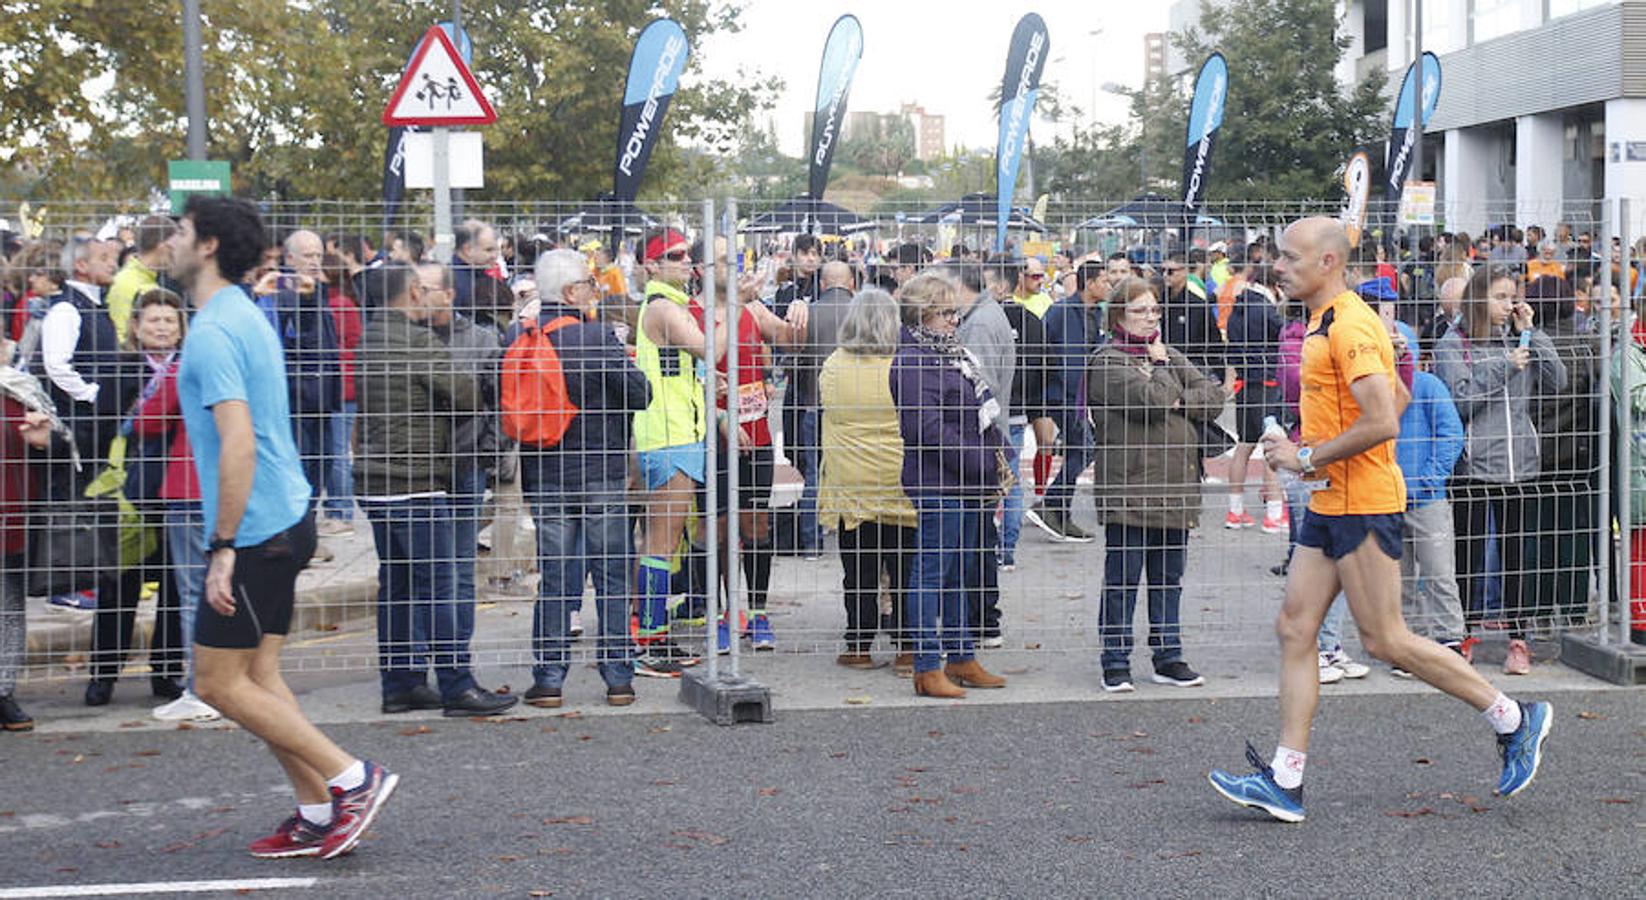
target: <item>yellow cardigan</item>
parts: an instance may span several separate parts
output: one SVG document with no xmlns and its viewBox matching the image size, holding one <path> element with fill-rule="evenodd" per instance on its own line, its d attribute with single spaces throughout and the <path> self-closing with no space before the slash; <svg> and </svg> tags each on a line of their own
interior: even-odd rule
<svg viewBox="0 0 1646 900">
<path fill-rule="evenodd" d="M 867 521 L 910 528 L 917 526 L 918 516 L 900 485 L 904 448 L 889 384 L 891 356 L 864 356 L 838 349 L 825 360 L 819 379 L 820 397 L 823 410 L 821 431 L 822 457 L 818 505 L 820 523 L 841 530 L 850 530 Z"/>
</svg>

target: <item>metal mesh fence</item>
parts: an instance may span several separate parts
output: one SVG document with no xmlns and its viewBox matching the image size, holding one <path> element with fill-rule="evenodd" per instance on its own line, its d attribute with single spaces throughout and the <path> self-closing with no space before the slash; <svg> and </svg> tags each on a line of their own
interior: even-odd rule
<svg viewBox="0 0 1646 900">
<path fill-rule="evenodd" d="M 1485 207 L 1455 214 L 1488 227 L 1468 237 L 1445 225 L 1391 227 L 1352 250 L 1347 280 L 1383 319 L 1411 403 L 1378 468 L 1333 471 L 1331 486 L 1270 471 L 1257 444 L 1269 426 L 1294 436 L 1313 385 L 1305 361 L 1320 323 L 1288 293 L 1278 236 L 1292 220 L 1338 210 L 1304 202 L 1215 205 L 1190 227 L 1098 202 L 1055 205 L 1013 225 L 1008 255 L 995 259 L 992 211 L 882 208 L 813 245 L 811 222 L 760 202 L 648 204 L 645 221 L 600 222 L 575 204 L 468 202 L 456 257 L 427 266 L 426 210 L 333 202 L 264 204 L 272 250 L 244 287 L 281 342 L 288 421 L 256 425 L 289 429 L 319 532 L 317 556 L 300 577 L 285 664 L 300 669 L 396 673 L 433 671 L 455 680 L 475 664 L 529 669 L 540 684 L 576 665 L 668 676 L 724 650 L 757 673 L 793 654 L 828 654 L 853 667 L 911 663 L 910 654 L 1066 652 L 1163 661 L 1202 647 L 1267 647 L 1290 550 L 1312 489 L 1391 496 L 1404 472 L 1403 589 L 1407 623 L 1434 639 L 1537 638 L 1615 623 L 1634 542 L 1618 476 L 1633 472 L 1612 438 L 1613 384 L 1636 342 L 1615 337 L 1637 291 L 1637 257 L 1612 244 L 1616 218 L 1552 209 L 1539 242 L 1524 209 Z M 166 299 L 166 246 L 144 236 L 145 205 L 39 203 L 5 273 L 7 503 L 2 675 L 34 679 L 144 674 L 184 679 L 205 532 L 177 388 L 177 350 L 200 298 Z M 23 410 L 42 396 L 53 401 L 60 427 L 45 450 L 24 446 Z M 115 533 L 119 558 L 51 557 L 79 524 L 85 548 Z M 110 484 L 111 449 L 125 446 L 125 513 L 86 490 Z M 1462 280 L 1502 265 L 1503 283 L 1476 297 Z"/>
</svg>

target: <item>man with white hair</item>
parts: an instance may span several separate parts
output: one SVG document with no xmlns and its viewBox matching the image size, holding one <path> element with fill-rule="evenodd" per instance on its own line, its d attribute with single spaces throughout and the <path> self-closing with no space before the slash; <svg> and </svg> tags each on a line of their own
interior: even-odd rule
<svg viewBox="0 0 1646 900">
<path fill-rule="evenodd" d="M 528 332 L 537 331 L 553 346 L 564 382 L 566 406 L 576 411 L 558 441 L 534 443 L 519 431 L 521 484 L 535 521 L 541 577 L 533 621 L 533 686 L 524 694 L 528 705 L 559 708 L 569 665 L 569 633 L 572 614 L 581 608 L 585 573 L 591 574 L 598 600 L 598 669 L 605 684 L 609 705 L 628 706 L 635 698 L 628 631 L 628 581 L 635 565 L 626 491 L 631 414 L 648 407 L 652 396 L 647 379 L 630 359 L 612 327 L 592 316 L 600 298 L 596 277 L 582 253 L 559 248 L 537 257 L 534 275 L 540 294 L 538 315 L 524 324 Z M 517 403 L 512 403 L 510 377 L 504 380 L 505 422 Z M 524 349 L 514 344 L 509 352 L 516 355 Z"/>
<path fill-rule="evenodd" d="M 74 433 L 79 452 L 88 462 L 104 458 L 128 403 L 128 392 L 137 386 L 123 377 L 118 333 L 104 305 L 104 294 L 115 273 L 116 250 L 114 244 L 78 234 L 64 244 L 62 269 L 67 275 L 61 293 L 52 298 L 41 328 L 41 356 L 52 399 Z M 88 480 L 98 467 L 88 464 L 81 472 Z"/>
<path fill-rule="evenodd" d="M 322 269 L 325 253 L 323 239 L 313 231 L 296 230 L 283 241 L 284 264 L 281 269 L 264 277 L 273 279 L 272 305 L 286 360 L 292 424 L 304 473 L 311 486 L 311 507 L 324 487 L 326 435 L 325 429 L 331 414 L 342 408 L 343 398 L 341 355 L 335 318 L 331 314 Z"/>
</svg>

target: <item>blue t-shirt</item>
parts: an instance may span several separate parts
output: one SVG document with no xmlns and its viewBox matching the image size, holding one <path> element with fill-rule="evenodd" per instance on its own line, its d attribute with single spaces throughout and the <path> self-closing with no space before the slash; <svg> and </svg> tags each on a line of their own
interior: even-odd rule
<svg viewBox="0 0 1646 900">
<path fill-rule="evenodd" d="M 242 290 L 233 286 L 220 289 L 192 318 L 183 347 L 178 377 L 181 408 L 200 480 L 206 536 L 215 533 L 218 504 L 218 464 L 221 444 L 211 407 L 223 401 L 244 401 L 249 409 L 256 441 L 256 468 L 251 493 L 234 541 L 238 547 L 256 546 L 296 524 L 307 512 L 311 491 L 300 464 L 291 426 L 283 351 L 278 337 L 264 314 Z"/>
</svg>

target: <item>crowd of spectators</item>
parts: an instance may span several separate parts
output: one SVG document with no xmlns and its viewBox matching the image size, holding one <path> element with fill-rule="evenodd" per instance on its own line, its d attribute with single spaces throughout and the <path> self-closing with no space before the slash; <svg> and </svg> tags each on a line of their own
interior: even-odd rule
<svg viewBox="0 0 1646 900">
<path fill-rule="evenodd" d="M 439 708 L 450 715 L 494 715 L 518 700 L 477 684 L 470 665 L 475 606 L 483 590 L 534 597 L 531 705 L 558 707 L 589 578 L 597 595 L 598 669 L 613 705 L 634 701 L 633 674 L 669 678 L 740 639 L 761 652 L 778 646 L 767 605 L 776 553 L 821 558 L 831 537 L 840 558 L 841 666 L 870 670 L 880 635 L 918 694 L 944 698 L 1006 685 L 976 655 L 1003 642 L 999 573 L 1015 570 L 1025 519 L 1054 543 L 1103 543 L 1101 687 L 1129 691 L 1134 605 L 1145 590 L 1154 682 L 1190 687 L 1204 680 L 1184 659 L 1180 605 L 1190 532 L 1200 524 L 1205 484 L 1226 483 L 1223 528 L 1291 534 L 1308 489 L 1249 462 L 1266 428 L 1295 429 L 1304 317 L 1274 279 L 1268 239 L 1040 256 L 801 236 L 736 252 L 665 227 L 624 244 L 505 235 L 486 222 L 458 226 L 451 257 L 431 260 L 424 237 L 289 230 L 243 285 L 281 341 L 294 433 L 324 537 L 347 537 L 362 512 L 380 561 L 377 627 L 383 713 Z M 1536 227 L 1361 243 L 1352 260 L 1357 294 L 1385 316 L 1410 394 L 1396 453 L 1408 483 L 1404 601 L 1414 629 L 1469 656 L 1482 630 L 1506 631 L 1510 674 L 1529 671 L 1531 638 L 1584 617 L 1600 519 L 1600 322 L 1619 328 L 1640 271 L 1563 224 L 1550 237 Z M 12 691 L 22 660 L 24 578 L 43 509 L 75 501 L 124 454 L 122 561 L 50 601 L 94 616 L 85 703 L 106 705 L 134 647 L 138 603 L 152 592 L 158 613 L 149 643 L 150 686 L 163 719 L 215 716 L 191 690 L 190 636 L 206 558 L 192 450 L 177 407 L 177 358 L 192 306 L 167 271 L 175 220 L 154 214 L 106 240 L 87 233 L 8 241 L 0 283 L 6 390 L 0 506 L 7 557 L 0 583 L 0 715 L 8 729 L 28 725 Z M 1321 631 L 1321 681 L 1366 674 L 1341 648 L 1338 611 Z M 558 427 L 520 416 L 521 389 L 552 385 Z M 803 484 L 792 513 L 771 508 L 776 471 L 789 465 Z M 713 626 L 703 647 L 687 647 L 670 633 L 680 620 Z M 536 558 L 528 567 L 483 567 L 480 531 L 490 521 L 492 559 Z M 703 623 L 707 592 L 725 590 L 734 613 Z M 535 553 L 514 549 L 522 509 L 535 526 Z M 712 509 L 704 488 L 710 435 L 720 470 Z M 1074 502 L 1089 471 L 1097 533 Z M 704 517 L 717 516 L 721 546 L 704 547 Z M 736 516 L 738 573 L 730 574 L 729 517 Z M 1636 363 L 1638 330 L 1612 370 Z M 720 585 L 706 584 L 708 554 L 719 554 Z M 711 272 L 723 299 L 704 302 Z M 1245 512 L 1254 487 L 1263 516 Z"/>
</svg>

